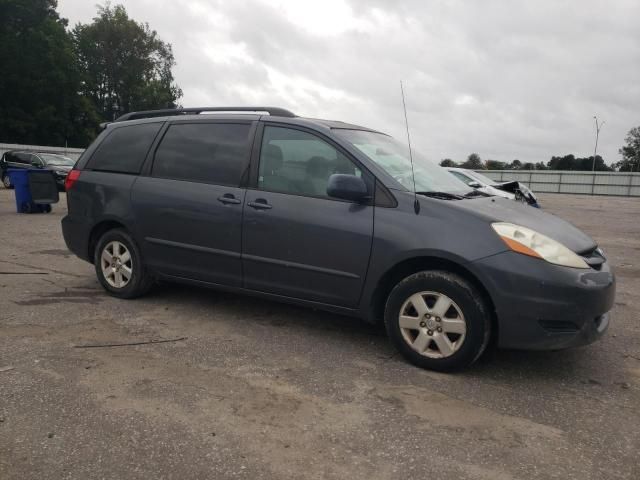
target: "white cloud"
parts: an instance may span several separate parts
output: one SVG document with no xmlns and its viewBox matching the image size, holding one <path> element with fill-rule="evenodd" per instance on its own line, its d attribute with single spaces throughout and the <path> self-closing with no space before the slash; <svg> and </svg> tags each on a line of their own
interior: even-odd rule
<svg viewBox="0 0 640 480">
<path fill-rule="evenodd" d="M 172 43 L 177 63 L 174 75 L 184 92 L 183 105 L 215 105 L 266 104 L 287 107 L 302 115 L 331 118 L 368 125 L 402 138 L 403 122 L 399 80 L 404 80 L 414 145 L 435 159 L 447 157 L 461 160 L 474 150 L 483 157 L 501 160 L 547 161 L 552 154 L 591 155 L 594 137 L 593 114 L 607 121 L 600 135 L 599 150 L 608 162 L 615 161 L 627 130 L 640 124 L 640 31 L 637 27 L 640 5 L 637 0 L 541 0 L 536 2 L 439 0 L 425 2 L 421 0 L 307 0 L 192 0 L 180 3 L 170 0 L 123 0 L 131 17 L 149 23 L 165 41 Z M 89 21 L 96 11 L 86 0 L 59 0 L 59 11 L 72 22 Z"/>
<path fill-rule="evenodd" d="M 454 100 L 454 104 L 460 106 L 474 105 L 478 103 L 476 98 L 474 96 L 466 94 L 465 94 L 457 96 Z"/>
<path fill-rule="evenodd" d="M 355 16 L 349 4 L 344 0 L 303 1 L 297 0 L 258 0 L 262 3 L 277 10 L 292 24 L 312 34 L 320 37 L 327 36 L 335 36 L 350 30 L 361 31 L 366 30 L 369 26 L 367 22 Z"/>
</svg>

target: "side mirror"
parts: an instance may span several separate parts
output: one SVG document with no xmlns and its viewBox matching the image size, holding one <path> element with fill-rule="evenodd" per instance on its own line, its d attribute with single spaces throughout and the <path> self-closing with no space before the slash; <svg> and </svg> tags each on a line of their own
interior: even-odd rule
<svg viewBox="0 0 640 480">
<path fill-rule="evenodd" d="M 478 182 L 474 181 L 468 183 L 468 186 L 472 188 L 481 188 L 482 185 Z"/>
<path fill-rule="evenodd" d="M 35 159 L 31 161 L 31 165 L 36 168 L 42 168 L 43 166 L 41 162 L 39 160 Z"/>
<path fill-rule="evenodd" d="M 340 174 L 334 174 L 330 176 L 327 188 L 327 194 L 331 197 L 337 198 L 350 201 L 361 202 L 369 199 L 369 197 L 366 185 L 363 179 L 354 175 Z"/>
</svg>

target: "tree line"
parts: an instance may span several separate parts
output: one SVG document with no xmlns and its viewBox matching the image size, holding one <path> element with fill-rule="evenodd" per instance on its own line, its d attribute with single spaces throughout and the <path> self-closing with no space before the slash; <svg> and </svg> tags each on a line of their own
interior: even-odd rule
<svg viewBox="0 0 640 480">
<path fill-rule="evenodd" d="M 69 30 L 67 20 L 58 16 L 56 0 L 1 0 L 0 5 L 0 118 L 0 142 L 75 147 L 86 147 L 97 134 L 101 122 L 110 121 L 127 112 L 146 109 L 175 107 L 182 94 L 173 77 L 172 70 L 175 63 L 171 45 L 162 41 L 148 25 L 131 19 L 122 5 L 99 6 L 92 22 L 85 24 L 80 23 Z"/>
<path fill-rule="evenodd" d="M 444 167 L 456 167 L 477 170 L 558 170 L 581 171 L 592 171 L 594 167 L 594 157 L 577 157 L 572 154 L 561 156 L 552 156 L 550 160 L 545 163 L 540 161 L 536 163 L 528 162 L 522 162 L 518 159 L 508 162 L 493 160 L 482 160 L 479 154 L 471 153 L 464 162 L 456 162 L 448 158 L 441 160 L 440 165 Z M 625 139 L 625 145 L 619 149 L 622 159 L 608 166 L 600 155 L 595 156 L 595 171 L 604 171 L 640 172 L 640 126 L 630 130 Z"/>
</svg>

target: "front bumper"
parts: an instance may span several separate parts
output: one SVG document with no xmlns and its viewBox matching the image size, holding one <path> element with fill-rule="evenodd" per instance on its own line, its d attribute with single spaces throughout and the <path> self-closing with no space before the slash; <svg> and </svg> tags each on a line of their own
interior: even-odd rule
<svg viewBox="0 0 640 480">
<path fill-rule="evenodd" d="M 592 343 L 603 335 L 609 326 L 609 312 L 613 306 L 615 294 L 615 278 L 606 261 L 598 270 L 592 268 L 587 270 L 552 265 L 542 260 L 511 252 L 504 252 L 472 263 L 494 302 L 498 323 L 498 347 L 533 350 L 548 350 L 568 348 Z"/>
</svg>

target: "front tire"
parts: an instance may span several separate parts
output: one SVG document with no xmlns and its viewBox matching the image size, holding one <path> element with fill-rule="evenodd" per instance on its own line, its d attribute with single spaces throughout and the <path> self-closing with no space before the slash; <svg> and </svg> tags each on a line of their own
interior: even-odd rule
<svg viewBox="0 0 640 480">
<path fill-rule="evenodd" d="M 491 324 L 489 310 L 479 292 L 468 282 L 458 275 L 444 271 L 422 271 L 409 276 L 396 285 L 389 295 L 385 310 L 385 324 L 388 335 L 394 345 L 407 360 L 419 367 L 439 371 L 450 371 L 462 369 L 473 363 L 484 351 L 489 341 Z"/>
<path fill-rule="evenodd" d="M 144 265 L 141 253 L 135 241 L 124 229 L 113 229 L 102 235 L 97 244 L 94 255 L 94 265 L 98 279 L 105 290 L 113 296 L 125 299 L 131 299 L 146 294 L 152 285 L 153 280 Z"/>
</svg>

